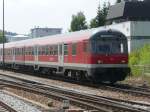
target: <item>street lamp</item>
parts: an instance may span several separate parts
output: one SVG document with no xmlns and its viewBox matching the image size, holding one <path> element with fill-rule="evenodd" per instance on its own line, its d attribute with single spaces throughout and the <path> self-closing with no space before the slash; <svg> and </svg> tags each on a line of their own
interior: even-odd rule
<svg viewBox="0 0 150 112">
<path fill-rule="evenodd" d="M 5 26 L 4 15 L 5 17 L 4 11 L 5 7 L 4 9 L 4 0 L 3 1 L 3 68 L 5 68 L 5 57 L 4 59 L 5 53 L 5 49 L 4 51 L 5 45 Z"/>
</svg>

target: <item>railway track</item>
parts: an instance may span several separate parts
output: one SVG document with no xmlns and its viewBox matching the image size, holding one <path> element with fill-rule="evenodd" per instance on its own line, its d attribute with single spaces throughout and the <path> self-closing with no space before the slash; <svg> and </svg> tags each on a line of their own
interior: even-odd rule
<svg viewBox="0 0 150 112">
<path fill-rule="evenodd" d="M 113 84 L 114 85 L 104 83 L 100 84 L 94 84 L 84 81 L 86 82 L 79 82 L 72 80 L 74 79 L 69 79 L 61 77 L 59 77 L 58 79 L 56 75 L 56 77 L 51 76 L 50 78 L 54 79 L 55 80 L 59 80 L 59 78 L 61 79 L 60 80 L 69 82 L 70 83 L 80 84 L 86 86 L 88 86 L 101 89 L 103 90 L 107 90 L 116 91 L 129 94 L 136 96 L 142 96 L 150 98 L 150 88 L 140 87 L 133 86 L 126 84 L 119 84 L 121 83 Z M 26 72 L 27 74 L 28 76 L 28 74 L 33 75 L 35 75 L 34 73 L 30 73 Z M 37 77 L 37 75 L 39 76 L 40 74 L 36 74 Z M 20 72 L 23 73 L 24 75 L 24 72 Z M 15 72 L 18 73 L 18 72 L 19 71 Z M 10 78 L 12 77 L 10 76 L 9 76 Z M 17 80 L 17 77 L 16 78 Z M 19 79 L 20 81 L 20 78 Z"/>
<path fill-rule="evenodd" d="M 108 89 L 107 90 L 117 91 L 125 93 L 130 94 L 137 96 L 143 96 L 149 98 L 150 98 L 150 89 L 148 88 L 138 87 L 122 84 L 117 84 L 113 85 L 105 84 L 103 86 L 99 86 L 100 89 L 106 89 L 104 90 Z"/>
<path fill-rule="evenodd" d="M 101 112 L 120 112 L 120 110 L 123 112 L 150 112 L 149 110 L 150 106 L 149 104 L 146 104 L 134 102 L 121 100 L 104 97 L 89 94 L 83 93 L 79 93 L 81 92 L 66 89 L 60 88 L 53 86 L 47 85 L 40 83 L 32 81 L 16 78 L 14 78 L 14 79 L 9 77 L 10 78 L 6 80 L 2 79 L 0 81 L 1 84 L 4 85 L 8 87 L 12 87 L 18 89 L 23 89 L 26 91 L 27 91 L 44 95 L 48 97 L 54 98 L 54 99 L 63 101 L 64 100 L 68 100 L 72 103 L 70 104 L 76 105 L 88 110 L 92 109 L 97 110 Z"/>
<path fill-rule="evenodd" d="M 0 112 L 18 112 L 6 104 L 4 102 L 0 101 Z"/>
</svg>

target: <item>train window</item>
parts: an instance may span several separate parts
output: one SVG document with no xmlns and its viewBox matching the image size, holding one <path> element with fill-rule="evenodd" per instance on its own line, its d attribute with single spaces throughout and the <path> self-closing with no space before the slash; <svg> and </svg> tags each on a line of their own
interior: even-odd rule
<svg viewBox="0 0 150 112">
<path fill-rule="evenodd" d="M 49 48 L 50 47 L 46 46 L 45 47 L 46 52 L 45 50 L 47 56 L 49 53 Z"/>
<path fill-rule="evenodd" d="M 76 43 L 73 43 L 72 46 L 72 55 L 76 55 L 76 47 L 77 47 Z"/>
<path fill-rule="evenodd" d="M 57 55 L 58 53 L 58 46 L 56 44 L 54 47 L 54 55 Z"/>
<path fill-rule="evenodd" d="M 19 51 L 20 52 L 18 47 L 17 50 L 17 55 L 19 55 Z"/>
<path fill-rule="evenodd" d="M 34 48 L 32 46 L 32 48 L 31 51 L 32 49 L 31 54 L 34 55 Z"/>
<path fill-rule="evenodd" d="M 32 48 L 30 48 L 30 55 L 32 55 Z"/>
<path fill-rule="evenodd" d="M 40 55 L 42 55 L 42 46 L 40 49 Z"/>
<path fill-rule="evenodd" d="M 27 48 L 25 48 L 25 55 L 27 55 Z"/>
<path fill-rule="evenodd" d="M 30 48 L 28 48 L 28 55 L 30 55 Z"/>
<path fill-rule="evenodd" d="M 104 54 L 118 54 L 127 52 L 126 48 L 127 50 L 127 45 L 121 40 L 113 40 L 115 39 L 111 40 L 99 41 L 93 41 L 92 44 L 92 51 L 93 53 Z"/>
<path fill-rule="evenodd" d="M 92 41 L 91 45 L 92 43 L 91 50 L 93 53 L 102 54 L 110 54 L 111 50 L 111 46 L 109 42 L 110 41 Z"/>
<path fill-rule="evenodd" d="M 32 55 L 32 48 L 30 46 L 29 51 L 29 55 Z"/>
<path fill-rule="evenodd" d="M 41 49 L 42 47 L 41 51 L 41 55 L 45 55 L 45 47 L 42 46 Z"/>
<path fill-rule="evenodd" d="M 100 53 L 108 53 L 109 55 L 110 51 L 111 48 L 109 44 L 102 44 L 104 45 L 99 45 L 97 48 L 97 52 Z"/>
<path fill-rule="evenodd" d="M 64 44 L 64 55 L 68 55 L 68 44 Z"/>
<path fill-rule="evenodd" d="M 120 53 L 118 54 L 123 53 L 124 53 L 124 44 L 120 41 L 113 41 L 112 44 L 112 53 L 118 53 L 116 54 Z"/>
<path fill-rule="evenodd" d="M 49 54 L 52 55 L 53 53 L 53 47 L 51 45 L 49 48 Z"/>
<path fill-rule="evenodd" d="M 38 55 L 42 55 L 42 48 L 40 46 L 38 49 Z"/>
<path fill-rule="evenodd" d="M 21 55 L 21 49 L 19 47 L 19 55 Z"/>
<path fill-rule="evenodd" d="M 17 55 L 19 55 L 19 49 L 17 47 Z"/>
<path fill-rule="evenodd" d="M 62 45 L 59 45 L 59 55 L 62 55 Z"/>
<path fill-rule="evenodd" d="M 121 43 L 121 53 L 125 52 L 124 51 L 123 43 Z"/>
</svg>

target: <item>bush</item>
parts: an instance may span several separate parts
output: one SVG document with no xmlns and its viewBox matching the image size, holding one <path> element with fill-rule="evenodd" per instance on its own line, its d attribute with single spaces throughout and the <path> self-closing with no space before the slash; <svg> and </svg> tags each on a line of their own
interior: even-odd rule
<svg viewBox="0 0 150 112">
<path fill-rule="evenodd" d="M 140 49 L 135 51 L 130 54 L 129 59 L 129 64 L 131 68 L 131 71 L 133 75 L 141 75 L 143 71 L 143 68 L 139 65 L 150 65 L 150 44 L 147 44 L 145 45 L 141 48 Z M 136 65 L 138 66 L 135 66 Z"/>
</svg>

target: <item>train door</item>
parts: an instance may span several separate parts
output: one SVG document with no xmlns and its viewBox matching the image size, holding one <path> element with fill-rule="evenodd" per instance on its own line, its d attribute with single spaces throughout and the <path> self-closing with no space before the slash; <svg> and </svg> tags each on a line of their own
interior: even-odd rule
<svg viewBox="0 0 150 112">
<path fill-rule="evenodd" d="M 87 41 L 83 41 L 83 52 L 84 50 L 83 54 L 84 64 L 87 64 L 88 62 L 88 55 L 89 51 L 88 53 L 89 49 L 89 44 L 91 44 Z"/>
<path fill-rule="evenodd" d="M 59 51 L 58 56 L 59 66 L 63 66 L 64 62 L 64 51 L 63 53 L 64 49 L 64 44 L 62 43 L 63 44 L 59 44 L 58 51 Z"/>
<path fill-rule="evenodd" d="M 36 46 L 38 45 L 34 46 L 34 61 L 37 66 L 38 62 L 38 46 Z"/>
</svg>

